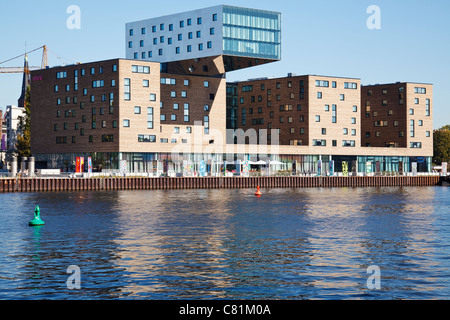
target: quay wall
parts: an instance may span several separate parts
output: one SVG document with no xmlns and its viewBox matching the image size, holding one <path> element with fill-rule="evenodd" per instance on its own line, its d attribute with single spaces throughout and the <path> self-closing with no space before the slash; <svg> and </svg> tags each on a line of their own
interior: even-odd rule
<svg viewBox="0 0 450 320">
<path fill-rule="evenodd" d="M 0 179 L 0 193 L 11 192 L 54 192 L 108 190 L 150 190 L 173 189 L 221 189 L 244 188 L 285 188 L 308 188 L 321 187 L 325 188 L 342 187 L 378 187 L 401 186 L 435 186 L 440 184 L 440 176 L 369 176 L 363 177 L 359 176 L 341 177 L 311 177 L 287 176 L 285 177 L 156 177 L 114 177 L 82 178 L 8 178 Z"/>
</svg>

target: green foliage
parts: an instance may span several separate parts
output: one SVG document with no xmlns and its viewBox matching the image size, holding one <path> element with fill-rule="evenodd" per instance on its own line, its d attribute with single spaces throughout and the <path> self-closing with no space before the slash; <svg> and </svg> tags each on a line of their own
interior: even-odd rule
<svg viewBox="0 0 450 320">
<path fill-rule="evenodd" d="M 18 131 L 18 135 L 16 145 L 17 150 L 19 158 L 32 156 L 31 155 L 30 143 L 31 139 L 31 118 L 30 113 L 31 101 L 30 94 L 31 90 L 29 85 L 26 90 L 26 94 L 24 104 L 24 110 L 23 115 L 19 117 Z"/>
<path fill-rule="evenodd" d="M 433 163 L 440 165 L 443 161 L 444 162 L 450 163 L 450 125 L 446 125 L 438 130 L 434 131 L 433 138 L 434 152 L 433 159 Z"/>
</svg>

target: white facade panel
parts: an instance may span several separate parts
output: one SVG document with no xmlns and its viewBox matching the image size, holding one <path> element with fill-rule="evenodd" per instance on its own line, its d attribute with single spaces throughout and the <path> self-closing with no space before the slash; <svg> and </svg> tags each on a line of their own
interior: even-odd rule
<svg viewBox="0 0 450 320">
<path fill-rule="evenodd" d="M 223 53 L 223 5 L 198 10 L 133 22 L 126 24 L 126 58 L 159 62 L 163 63 L 173 61 L 178 61 L 220 55 Z M 201 23 L 197 20 L 201 18 Z"/>
</svg>

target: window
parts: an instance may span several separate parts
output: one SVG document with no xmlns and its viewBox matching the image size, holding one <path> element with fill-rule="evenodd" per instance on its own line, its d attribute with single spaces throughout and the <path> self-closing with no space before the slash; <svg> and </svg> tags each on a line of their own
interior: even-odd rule
<svg viewBox="0 0 450 320">
<path fill-rule="evenodd" d="M 410 148 L 420 148 L 422 147 L 422 143 L 420 142 L 410 142 Z"/>
<path fill-rule="evenodd" d="M 426 88 L 416 87 L 414 89 L 414 93 L 419 94 L 426 94 Z"/>
<path fill-rule="evenodd" d="M 196 33 L 196 37 L 199 38 L 201 38 L 201 31 L 197 31 Z"/>
<path fill-rule="evenodd" d="M 141 114 L 141 107 L 139 106 L 135 106 L 134 109 L 134 114 Z"/>
<path fill-rule="evenodd" d="M 102 142 L 114 142 L 114 136 L 112 135 L 102 135 Z"/>
<path fill-rule="evenodd" d="M 213 14 L 212 18 L 213 17 L 212 21 L 213 20 L 214 21 L 218 21 L 217 20 L 218 15 L 217 14 Z"/>
<path fill-rule="evenodd" d="M 176 47 L 176 51 L 175 49 L 176 54 L 180 54 L 180 49 L 181 51 L 180 47 Z"/>
<path fill-rule="evenodd" d="M 173 31 L 173 24 L 169 24 L 169 31 Z"/>
<path fill-rule="evenodd" d="M 313 142 L 313 146 L 326 146 L 326 140 L 318 140 L 314 139 Z"/>
<path fill-rule="evenodd" d="M 123 127 L 130 127 L 130 120 L 126 119 L 124 119 L 123 122 Z"/>
<path fill-rule="evenodd" d="M 347 89 L 357 89 L 357 83 L 347 82 L 344 83 L 344 88 Z"/>
<path fill-rule="evenodd" d="M 104 87 L 104 80 L 96 80 L 98 81 L 93 81 L 92 84 L 92 88 L 95 88 Z"/>
<path fill-rule="evenodd" d="M 132 73 L 139 73 L 150 74 L 150 67 L 146 66 L 142 66 L 134 65 L 132 67 Z"/>
<path fill-rule="evenodd" d="M 430 137 L 430 131 L 426 131 L 426 137 Z"/>
<path fill-rule="evenodd" d="M 138 135 L 138 142 L 142 143 L 155 143 L 156 141 L 156 136 L 154 135 Z"/>
<path fill-rule="evenodd" d="M 202 18 L 200 17 L 198 18 L 197 19 L 197 24 L 200 25 L 202 24 Z"/>
<path fill-rule="evenodd" d="M 355 105 L 353 107 L 353 112 L 357 112 L 358 107 Z"/>
<path fill-rule="evenodd" d="M 318 99 L 322 99 L 322 92 L 317 92 L 317 97 Z"/>
<path fill-rule="evenodd" d="M 150 96 L 150 101 L 156 101 L 156 94 L 151 93 Z"/>
<path fill-rule="evenodd" d="M 209 81 L 204 81 L 204 87 L 207 88 L 209 87 Z"/>
<path fill-rule="evenodd" d="M 337 123 L 337 106 L 333 104 L 332 107 L 332 123 Z"/>
<path fill-rule="evenodd" d="M 141 34 L 144 35 L 146 34 L 146 28 L 144 27 L 142 28 L 141 29 Z"/>
<path fill-rule="evenodd" d="M 414 120 L 410 120 L 410 137 L 414 137 L 415 136 L 414 125 Z"/>
<path fill-rule="evenodd" d="M 171 117 L 171 121 L 176 121 L 177 119 L 176 115 L 174 114 L 172 114 Z"/>
<path fill-rule="evenodd" d="M 131 80 L 129 78 L 125 78 L 124 81 L 124 100 L 129 101 L 131 100 L 131 90 L 130 88 L 131 84 Z"/>
<path fill-rule="evenodd" d="M 201 51 L 203 50 L 203 43 L 199 43 L 201 44 L 198 44 L 198 50 Z"/>
<path fill-rule="evenodd" d="M 316 80 L 316 87 L 329 87 L 329 81 L 320 80 Z"/>
<path fill-rule="evenodd" d="M 189 104 L 185 103 L 187 104 L 184 104 L 184 122 L 189 122 Z"/>
<path fill-rule="evenodd" d="M 67 72 L 57 72 L 56 74 L 56 78 L 58 79 L 67 78 Z"/>
<path fill-rule="evenodd" d="M 354 118 L 351 118 L 351 124 L 356 124 L 356 118 L 352 117 Z"/>
<path fill-rule="evenodd" d="M 187 52 L 192 52 L 192 47 L 193 46 L 189 45 L 187 47 Z"/>
<path fill-rule="evenodd" d="M 205 134 L 209 134 L 209 116 L 204 116 L 204 132 Z"/>
<path fill-rule="evenodd" d="M 188 35 L 188 39 L 193 39 L 193 32 L 189 32 Z"/>
<path fill-rule="evenodd" d="M 326 135 L 326 128 L 323 128 L 321 129 L 322 135 Z"/>
<path fill-rule="evenodd" d="M 182 34 L 178 34 L 178 41 L 181 41 L 182 39 Z"/>
<path fill-rule="evenodd" d="M 210 35 L 214 35 L 215 33 L 215 29 L 214 28 L 210 28 Z"/>
<path fill-rule="evenodd" d="M 207 43 L 207 48 L 210 49 L 212 48 L 212 43 L 213 42 L 209 41 Z"/>
<path fill-rule="evenodd" d="M 399 123 L 398 120 L 394 120 L 393 122 L 393 126 L 396 127 L 398 127 Z"/>
<path fill-rule="evenodd" d="M 409 114 L 412 115 L 414 115 L 414 109 L 410 108 L 409 110 Z"/>
<path fill-rule="evenodd" d="M 351 131 L 351 135 L 354 136 L 356 136 L 356 129 L 352 129 Z"/>
<path fill-rule="evenodd" d="M 355 141 L 353 140 L 343 140 L 342 142 L 343 147 L 355 147 Z"/>
<path fill-rule="evenodd" d="M 132 29 L 129 30 L 129 35 L 132 36 L 134 35 L 134 30 Z"/>
<path fill-rule="evenodd" d="M 171 91 L 171 97 L 174 98 L 176 97 L 176 91 Z"/>
<path fill-rule="evenodd" d="M 179 110 L 179 104 L 178 103 L 174 103 L 173 105 L 173 109 L 175 110 Z"/>
<path fill-rule="evenodd" d="M 348 135 L 348 128 L 343 128 L 343 135 Z"/>
<path fill-rule="evenodd" d="M 328 112 L 330 111 L 330 106 L 329 105 L 325 105 L 325 111 Z"/>
<path fill-rule="evenodd" d="M 426 99 L 426 116 L 430 116 L 430 99 Z"/>
<path fill-rule="evenodd" d="M 336 81 L 332 81 L 332 88 L 337 88 L 337 82 Z"/>
<path fill-rule="evenodd" d="M 167 120 L 166 119 L 166 115 L 162 114 L 160 116 L 160 120 L 163 121 Z"/>
<path fill-rule="evenodd" d="M 209 111 L 209 105 L 204 105 L 204 111 Z"/>
<path fill-rule="evenodd" d="M 315 118 L 315 122 L 320 122 L 320 115 L 316 115 Z"/>
<path fill-rule="evenodd" d="M 185 91 L 181 91 L 181 97 L 185 98 L 186 96 L 187 98 L 187 92 Z"/>
<path fill-rule="evenodd" d="M 344 94 L 340 94 L 340 101 L 344 101 L 345 99 L 345 95 Z"/>
<path fill-rule="evenodd" d="M 421 120 L 419 120 L 418 123 L 419 126 L 423 126 L 423 121 Z"/>
</svg>

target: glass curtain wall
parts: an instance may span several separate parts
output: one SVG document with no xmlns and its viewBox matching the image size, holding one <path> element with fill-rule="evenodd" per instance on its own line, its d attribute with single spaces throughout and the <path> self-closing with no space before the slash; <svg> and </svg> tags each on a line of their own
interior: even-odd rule
<svg viewBox="0 0 450 320">
<path fill-rule="evenodd" d="M 280 60 L 281 58 L 281 13 L 266 11 L 252 9 L 224 6 L 223 13 L 223 21 L 224 55 L 230 55 Z"/>
</svg>

